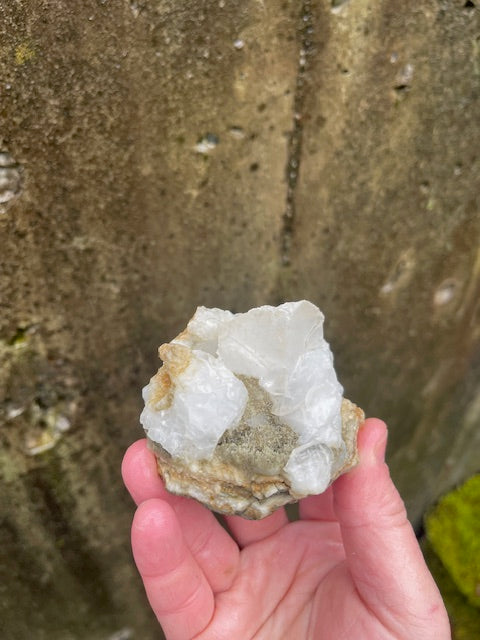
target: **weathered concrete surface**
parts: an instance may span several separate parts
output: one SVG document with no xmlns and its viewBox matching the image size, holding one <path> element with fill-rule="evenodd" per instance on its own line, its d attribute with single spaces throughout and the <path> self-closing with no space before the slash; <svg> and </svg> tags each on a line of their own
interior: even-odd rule
<svg viewBox="0 0 480 640">
<path fill-rule="evenodd" d="M 123 449 L 139 436 L 140 389 L 157 367 L 156 346 L 180 327 L 200 303 L 241 308 L 269 300 L 274 287 L 284 198 L 285 134 L 290 126 L 296 63 L 295 19 L 276 2 L 264 9 L 256 2 L 220 7 L 213 3 L 39 2 L 0 2 L 1 44 L 1 151 L 8 153 L 4 208 L 1 215 L 1 302 L 2 478 L 2 550 L 5 555 L 0 582 L 3 632 L 13 640 L 28 638 L 109 638 L 123 629 L 125 638 L 158 638 L 158 626 L 149 612 L 131 561 L 128 532 L 133 509 L 120 482 L 119 470 Z M 219 142 L 207 155 L 194 147 L 206 136 Z M 55 447 L 41 455 L 27 455 L 50 440 Z"/>
<path fill-rule="evenodd" d="M 480 467 L 480 125 L 480 8 L 465 8 L 463 2 L 412 2 L 401 5 L 387 2 L 376 8 L 369 2 L 349 2 L 333 13 L 325 4 L 315 15 L 314 53 L 307 59 L 302 154 L 295 200 L 296 211 L 289 280 L 284 296 L 308 296 L 324 309 L 341 376 L 348 394 L 368 411 L 387 420 L 391 428 L 389 452 L 393 475 L 406 499 L 411 517 L 417 524 L 426 506 L 451 486 Z"/>
<path fill-rule="evenodd" d="M 180 330 L 198 303 L 239 310 L 259 304 L 306 297 L 323 307 L 346 394 L 367 410 L 390 421 L 390 461 L 414 522 L 440 492 L 478 468 L 480 408 L 480 227 L 479 182 L 480 9 L 455 0 L 396 3 L 267 1 L 229 2 L 15 0 L 0 2 L 0 388 L 1 392 L 0 603 L 3 630 L 10 639 L 65 639 L 150 638 L 159 636 L 130 560 L 128 533 L 132 507 L 120 484 L 119 465 L 125 446 L 138 436 L 139 388 L 156 369 L 156 346 Z"/>
</svg>

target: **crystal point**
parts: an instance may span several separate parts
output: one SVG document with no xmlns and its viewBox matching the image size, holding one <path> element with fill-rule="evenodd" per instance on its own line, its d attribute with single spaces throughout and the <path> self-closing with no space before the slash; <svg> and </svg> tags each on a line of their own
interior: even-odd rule
<svg viewBox="0 0 480 640">
<path fill-rule="evenodd" d="M 288 302 L 277 307 L 264 306 L 236 314 L 218 309 L 199 307 L 185 330 L 170 343 L 158 349 L 164 364 L 143 391 L 145 406 L 141 418 L 150 446 L 157 455 L 159 471 L 171 492 L 196 498 L 212 509 L 224 513 L 235 513 L 250 518 L 262 518 L 281 505 L 324 491 L 337 476 L 356 464 L 356 432 L 363 419 L 363 412 L 342 397 L 343 389 L 337 379 L 329 346 L 323 336 L 323 313 L 309 301 Z"/>
</svg>

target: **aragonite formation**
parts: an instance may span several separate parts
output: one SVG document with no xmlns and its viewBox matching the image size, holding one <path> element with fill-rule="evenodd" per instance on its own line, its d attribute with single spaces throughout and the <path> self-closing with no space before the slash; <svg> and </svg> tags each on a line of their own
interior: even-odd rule
<svg viewBox="0 0 480 640">
<path fill-rule="evenodd" d="M 342 397 L 343 390 L 336 377 L 331 350 L 323 335 L 323 313 L 309 301 L 288 302 L 277 307 L 263 306 L 238 315 L 224 310 L 199 307 L 183 332 L 158 350 L 164 364 L 143 390 L 145 405 L 141 418 L 150 446 L 157 456 L 158 468 L 168 490 L 175 494 L 193 497 L 215 511 L 255 519 L 265 517 L 281 506 L 309 495 L 321 493 L 341 474 L 352 468 L 357 462 L 356 435 L 364 416 L 362 410 Z"/>
</svg>

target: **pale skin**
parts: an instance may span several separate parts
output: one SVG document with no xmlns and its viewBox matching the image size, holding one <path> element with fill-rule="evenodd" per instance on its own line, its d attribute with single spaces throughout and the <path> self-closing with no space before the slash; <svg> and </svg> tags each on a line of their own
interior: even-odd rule
<svg viewBox="0 0 480 640">
<path fill-rule="evenodd" d="M 376 419 L 368 419 L 360 429 L 358 439 L 360 463 L 354 470 L 338 479 L 325 493 L 301 500 L 299 506 L 300 520 L 289 524 L 284 508 L 261 521 L 249 521 L 237 516 L 225 517 L 229 534 L 217 521 L 211 512 L 193 500 L 173 496 L 166 491 L 156 469 L 155 459 L 142 439 L 128 449 L 122 465 L 123 480 L 138 507 L 132 525 L 133 554 L 151 606 L 168 640 L 289 640 L 447 640 L 451 638 L 449 622 L 441 596 L 425 564 L 414 533 L 407 519 L 404 505 L 391 480 L 384 458 L 387 436 L 386 424 Z"/>
</svg>

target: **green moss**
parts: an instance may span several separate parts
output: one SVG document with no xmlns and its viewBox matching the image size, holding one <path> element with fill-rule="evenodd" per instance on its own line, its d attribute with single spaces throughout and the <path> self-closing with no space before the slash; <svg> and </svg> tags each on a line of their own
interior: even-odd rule
<svg viewBox="0 0 480 640">
<path fill-rule="evenodd" d="M 23 327 L 18 327 L 15 333 L 11 338 L 8 343 L 11 346 L 17 346 L 21 345 L 25 343 L 27 339 L 27 328 Z"/>
<path fill-rule="evenodd" d="M 461 487 L 443 497 L 435 508 L 426 516 L 425 523 L 427 537 L 434 550 L 448 571 L 460 592 L 464 594 L 470 603 L 480 607 L 480 474 L 471 478 Z"/>
<path fill-rule="evenodd" d="M 15 61 L 17 65 L 22 65 L 31 60 L 35 58 L 35 52 L 29 43 L 25 42 L 16 47 L 15 52 Z"/>
</svg>

